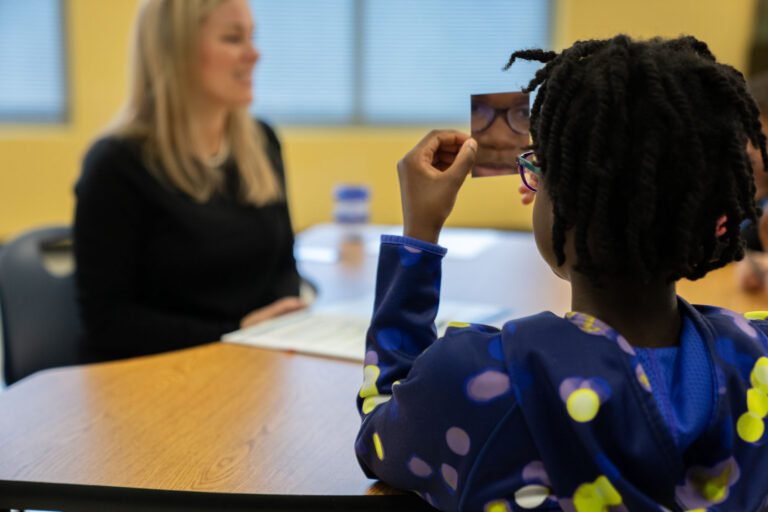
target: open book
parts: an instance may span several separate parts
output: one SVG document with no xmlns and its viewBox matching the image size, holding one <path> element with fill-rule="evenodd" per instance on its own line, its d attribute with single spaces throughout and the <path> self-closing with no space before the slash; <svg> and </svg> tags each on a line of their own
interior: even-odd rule
<svg viewBox="0 0 768 512">
<path fill-rule="evenodd" d="M 308 309 L 287 314 L 265 322 L 224 335 L 221 340 L 266 348 L 363 361 L 365 349 L 365 338 L 373 307 L 373 296 L 339 302 L 323 307 L 312 307 Z M 436 323 L 438 335 L 442 335 L 449 323 L 456 321 L 501 326 L 505 320 L 511 319 L 512 310 L 494 305 L 462 301 L 441 300 Z"/>
</svg>

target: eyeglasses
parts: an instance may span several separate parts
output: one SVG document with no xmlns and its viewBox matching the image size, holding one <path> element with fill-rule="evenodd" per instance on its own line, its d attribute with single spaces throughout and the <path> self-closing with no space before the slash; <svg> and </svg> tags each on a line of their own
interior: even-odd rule
<svg viewBox="0 0 768 512">
<path fill-rule="evenodd" d="M 531 151 L 522 154 L 517 157 L 518 163 L 518 169 L 524 185 L 530 190 L 535 192 L 539 184 L 542 174 L 541 168 L 528 159 L 533 156 L 535 152 Z"/>
<path fill-rule="evenodd" d="M 471 130 L 472 134 L 481 132 L 487 129 L 495 120 L 498 115 L 503 114 L 506 121 L 510 129 L 516 133 L 525 135 L 529 134 L 530 126 L 530 107 L 526 104 L 519 104 L 504 108 L 495 108 L 487 104 L 481 102 L 473 101 L 471 105 Z"/>
</svg>

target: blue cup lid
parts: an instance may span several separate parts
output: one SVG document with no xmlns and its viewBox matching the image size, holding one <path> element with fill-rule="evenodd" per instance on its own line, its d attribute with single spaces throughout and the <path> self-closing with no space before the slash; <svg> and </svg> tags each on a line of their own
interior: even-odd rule
<svg viewBox="0 0 768 512">
<path fill-rule="evenodd" d="M 370 195 L 370 191 L 368 185 L 360 185 L 343 184 L 335 186 L 334 190 L 334 198 L 337 200 L 363 200 L 368 199 Z"/>
</svg>

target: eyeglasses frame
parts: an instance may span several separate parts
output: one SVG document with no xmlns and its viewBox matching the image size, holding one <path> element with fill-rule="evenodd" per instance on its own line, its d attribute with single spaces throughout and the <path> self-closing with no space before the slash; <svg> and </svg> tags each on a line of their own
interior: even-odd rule
<svg viewBox="0 0 768 512">
<path fill-rule="evenodd" d="M 540 167 L 532 163 L 528 158 L 535 153 L 533 151 L 529 151 L 517 156 L 518 164 L 518 171 L 525 187 L 534 192 L 538 190 L 528 183 L 525 177 L 525 169 L 527 169 L 531 172 L 540 177 L 543 175 Z"/>
<path fill-rule="evenodd" d="M 503 108 L 496 108 L 483 102 L 476 102 L 489 108 L 493 109 L 494 113 L 493 117 L 491 119 L 486 126 L 479 130 L 473 130 L 472 133 L 480 133 L 488 129 L 495 121 L 498 116 L 503 113 L 503 118 L 510 129 L 514 132 L 521 135 L 529 135 L 531 131 L 522 131 L 512 126 L 507 114 L 511 109 L 521 107 L 522 103 Z"/>
</svg>

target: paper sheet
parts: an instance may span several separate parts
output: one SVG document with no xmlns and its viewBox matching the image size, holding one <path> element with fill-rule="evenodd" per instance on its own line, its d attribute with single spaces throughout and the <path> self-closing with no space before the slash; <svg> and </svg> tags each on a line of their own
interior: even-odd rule
<svg viewBox="0 0 768 512">
<path fill-rule="evenodd" d="M 454 228 L 445 228 L 441 233 L 438 243 L 448 249 L 446 258 L 451 259 L 471 260 L 490 248 L 499 241 L 499 234 L 493 230 Z M 339 260 L 338 247 L 338 240 L 322 236 L 323 230 L 321 226 L 309 229 L 299 235 L 302 242 L 296 245 L 295 254 L 297 260 L 322 263 L 334 263 Z M 379 251 L 380 239 L 380 234 L 387 234 L 398 235 L 402 234 L 402 226 L 369 225 L 364 228 L 363 241 L 365 252 L 370 255 L 377 255 Z"/>
<path fill-rule="evenodd" d="M 370 322 L 373 304 L 373 297 L 365 297 L 347 301 L 339 302 L 323 308 L 313 308 L 288 314 L 260 324 L 224 335 L 222 340 L 265 348 L 290 351 L 362 361 L 364 357 L 366 332 Z M 450 322 L 456 321 L 487 324 L 500 326 L 513 315 L 511 310 L 493 305 L 461 301 L 447 301 L 441 302 L 436 323 L 438 335 L 442 335 Z"/>
<path fill-rule="evenodd" d="M 499 241 L 499 235 L 491 230 L 482 230 L 470 229 L 472 230 L 446 229 L 441 234 L 437 243 L 449 249 L 446 257 L 458 259 L 469 260 L 473 259 L 484 251 L 491 247 Z"/>
</svg>

